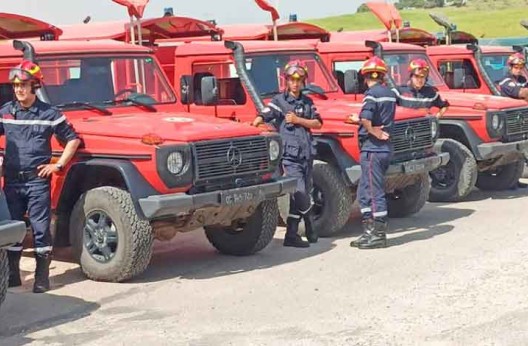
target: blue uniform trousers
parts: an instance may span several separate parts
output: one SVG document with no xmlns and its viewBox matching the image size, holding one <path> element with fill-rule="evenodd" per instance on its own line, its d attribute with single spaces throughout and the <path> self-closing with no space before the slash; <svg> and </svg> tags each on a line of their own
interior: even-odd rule
<svg viewBox="0 0 528 346">
<path fill-rule="evenodd" d="M 363 220 L 374 218 L 380 220 L 385 221 L 388 215 L 387 208 L 387 204 L 385 190 L 385 174 L 389 166 L 391 158 L 391 153 L 387 152 L 377 152 L 361 151 L 361 167 L 362 173 L 358 189 L 358 199 Z"/>
<path fill-rule="evenodd" d="M 287 220 L 287 227 L 286 238 L 292 238 L 296 236 L 301 218 L 309 212 L 312 206 L 311 192 L 312 188 L 312 173 L 313 165 L 311 160 L 301 161 L 283 159 L 283 167 L 286 177 L 297 177 L 297 188 L 295 193 L 290 194 L 290 201 L 289 214 Z"/>
<path fill-rule="evenodd" d="M 4 188 L 9 210 L 13 219 L 18 220 L 23 220 L 27 210 L 33 234 L 35 253 L 44 254 L 51 252 L 52 248 L 52 238 L 50 229 L 51 219 L 51 200 L 50 181 L 47 179 L 36 178 L 28 181 L 7 181 Z M 7 250 L 12 251 L 22 251 L 22 244 L 18 243 Z"/>
</svg>

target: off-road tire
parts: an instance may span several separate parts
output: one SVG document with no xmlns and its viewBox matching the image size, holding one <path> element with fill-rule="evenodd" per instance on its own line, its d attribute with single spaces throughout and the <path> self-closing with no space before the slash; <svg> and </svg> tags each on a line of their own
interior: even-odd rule
<svg viewBox="0 0 528 346">
<path fill-rule="evenodd" d="M 120 282 L 133 278 L 143 272 L 147 267 L 151 259 L 153 239 L 152 230 L 148 221 L 140 219 L 137 214 L 131 196 L 127 191 L 113 187 L 100 187 L 85 192 L 76 203 L 73 209 L 70 220 L 70 237 L 75 257 L 79 262 L 82 270 L 87 277 L 97 281 Z M 112 220 L 116 227 L 118 235 L 118 244 L 114 257 L 107 263 L 98 262 L 90 256 L 83 243 L 84 233 L 83 229 L 85 224 L 86 217 L 90 212 L 98 210 L 105 212 Z"/>
<path fill-rule="evenodd" d="M 422 209 L 426 202 L 429 195 L 430 183 L 429 175 L 425 173 L 418 176 L 418 180 L 415 184 L 407 186 L 398 192 L 387 196 L 388 206 L 388 215 L 392 218 L 401 218 L 409 216 L 418 212 Z"/>
<path fill-rule="evenodd" d="M 500 166 L 493 172 L 479 172 L 476 184 L 477 187 L 482 190 L 493 191 L 507 190 L 513 187 L 517 184 L 523 173 L 525 164 L 525 160 L 519 160 L 506 165 Z"/>
<path fill-rule="evenodd" d="M 451 139 L 440 139 L 441 145 L 441 152 L 446 152 L 450 154 L 450 159 L 445 168 L 438 168 L 443 169 L 451 168 L 454 169 L 454 182 L 446 187 L 438 187 L 433 174 L 429 174 L 432 178 L 429 196 L 429 202 L 457 202 L 462 200 L 470 193 L 476 182 L 478 173 L 476 161 L 470 150 L 465 146 L 459 142 Z"/>
<path fill-rule="evenodd" d="M 274 236 L 277 226 L 279 215 L 277 201 L 276 199 L 263 201 L 254 212 L 239 229 L 231 227 L 208 226 L 204 227 L 206 236 L 209 241 L 219 252 L 230 255 L 241 256 L 251 255 L 263 249 L 270 243 Z"/>
<path fill-rule="evenodd" d="M 7 292 L 9 276 L 9 272 L 7 254 L 6 250 L 0 249 L 0 305 L 4 302 Z"/>
<path fill-rule="evenodd" d="M 325 198 L 325 207 L 321 216 L 314 219 L 314 227 L 317 231 L 320 237 L 329 237 L 334 235 L 340 231 L 346 224 L 350 217 L 356 195 L 351 188 L 347 186 L 338 169 L 326 162 L 322 161 L 315 161 L 313 168 L 313 181 L 314 185 L 317 189 L 321 189 Z M 279 207 L 281 219 L 285 221 L 289 212 L 289 196 L 282 196 L 279 200 Z M 305 234 L 304 222 L 301 221 L 299 228 L 299 234 Z"/>
</svg>

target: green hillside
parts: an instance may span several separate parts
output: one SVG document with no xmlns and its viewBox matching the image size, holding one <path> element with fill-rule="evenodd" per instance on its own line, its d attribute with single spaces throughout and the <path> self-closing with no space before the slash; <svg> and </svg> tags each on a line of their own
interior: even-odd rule
<svg viewBox="0 0 528 346">
<path fill-rule="evenodd" d="M 478 37 L 483 37 L 487 38 L 496 37 L 521 36 L 528 36 L 528 30 L 524 29 L 519 23 L 522 19 L 528 19 L 528 0 L 487 0 L 473 1 L 469 0 L 467 6 L 459 8 L 451 7 L 428 9 L 420 9 L 404 10 L 400 12 L 403 19 L 410 21 L 411 26 L 425 29 L 432 32 L 440 32 L 441 28 L 429 18 L 429 13 L 441 14 L 449 18 L 451 22 L 457 24 L 459 30 L 467 31 Z M 310 20 L 308 21 L 331 30 L 342 28 L 346 30 L 361 30 L 383 28 L 383 26 L 371 12 L 367 12 Z"/>
</svg>

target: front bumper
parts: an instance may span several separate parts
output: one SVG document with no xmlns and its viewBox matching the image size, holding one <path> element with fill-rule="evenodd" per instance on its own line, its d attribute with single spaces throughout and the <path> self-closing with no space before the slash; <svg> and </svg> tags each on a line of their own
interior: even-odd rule
<svg viewBox="0 0 528 346">
<path fill-rule="evenodd" d="M 246 203 L 259 203 L 267 199 L 275 198 L 288 193 L 295 192 L 297 185 L 297 178 L 292 178 L 280 177 L 274 181 L 258 185 L 238 188 L 227 190 L 222 190 L 192 195 L 184 193 L 180 193 L 164 195 L 155 195 L 139 199 L 139 205 L 143 213 L 147 219 L 153 219 L 170 216 L 174 216 L 181 213 L 185 213 L 202 208 L 213 207 L 227 207 L 234 206 Z"/>
<path fill-rule="evenodd" d="M 441 153 L 430 157 L 397 163 L 390 165 L 386 173 L 387 177 L 404 174 L 403 175 L 427 173 L 435 169 L 448 163 L 449 159 L 449 153 Z M 358 165 L 346 169 L 347 176 L 353 185 L 357 185 L 361 176 L 361 167 Z"/>
<path fill-rule="evenodd" d="M 24 238 L 26 234 L 26 227 L 25 222 L 21 221 L 9 220 L 0 221 L 0 248 L 8 247 L 16 243 L 20 243 Z"/>
<path fill-rule="evenodd" d="M 477 146 L 477 154 L 479 160 L 485 160 L 492 159 L 509 154 L 515 152 L 519 152 L 525 156 L 528 151 L 528 140 L 522 140 L 520 141 L 504 143 L 502 142 L 484 143 Z"/>
</svg>

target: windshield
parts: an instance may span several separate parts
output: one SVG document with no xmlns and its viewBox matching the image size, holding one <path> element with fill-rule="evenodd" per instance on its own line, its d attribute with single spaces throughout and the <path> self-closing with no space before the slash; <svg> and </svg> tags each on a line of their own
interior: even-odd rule
<svg viewBox="0 0 528 346">
<path fill-rule="evenodd" d="M 498 83 L 507 75 L 508 71 L 507 60 L 511 53 L 503 53 L 501 54 L 490 54 L 482 55 L 481 62 L 484 68 L 483 73 L 486 73 L 493 83 Z M 526 78 L 528 75 L 526 68 L 523 70 L 523 74 Z"/>
<path fill-rule="evenodd" d="M 292 60 L 299 60 L 305 63 L 308 69 L 308 80 L 307 84 L 314 84 L 322 88 L 326 93 L 338 91 L 338 87 L 335 81 L 326 67 L 320 60 L 319 55 L 312 53 L 292 53 L 270 53 L 255 55 L 248 55 L 246 66 L 251 77 L 259 94 L 264 97 L 268 97 L 281 92 L 285 91 L 285 80 L 282 74 L 285 65 Z"/>
<path fill-rule="evenodd" d="M 176 98 L 169 86 L 165 76 L 154 59 L 150 56 L 132 57 L 113 57 L 86 57 L 62 59 L 47 59 L 39 61 L 44 77 L 44 90 L 52 105 L 63 106 L 70 108 L 79 108 L 78 104 L 103 105 L 130 105 L 136 100 L 149 105 L 175 102 Z M 130 104 L 122 101 L 131 100 Z"/>
<path fill-rule="evenodd" d="M 408 70 L 410 61 L 417 59 L 422 59 L 428 62 L 430 69 L 427 81 L 427 85 L 438 87 L 446 85 L 438 72 L 433 66 L 426 54 L 416 52 L 416 53 L 405 52 L 403 53 L 396 53 L 384 54 L 383 58 L 387 65 L 388 65 L 390 74 L 396 86 L 406 86 L 411 76 Z"/>
</svg>

